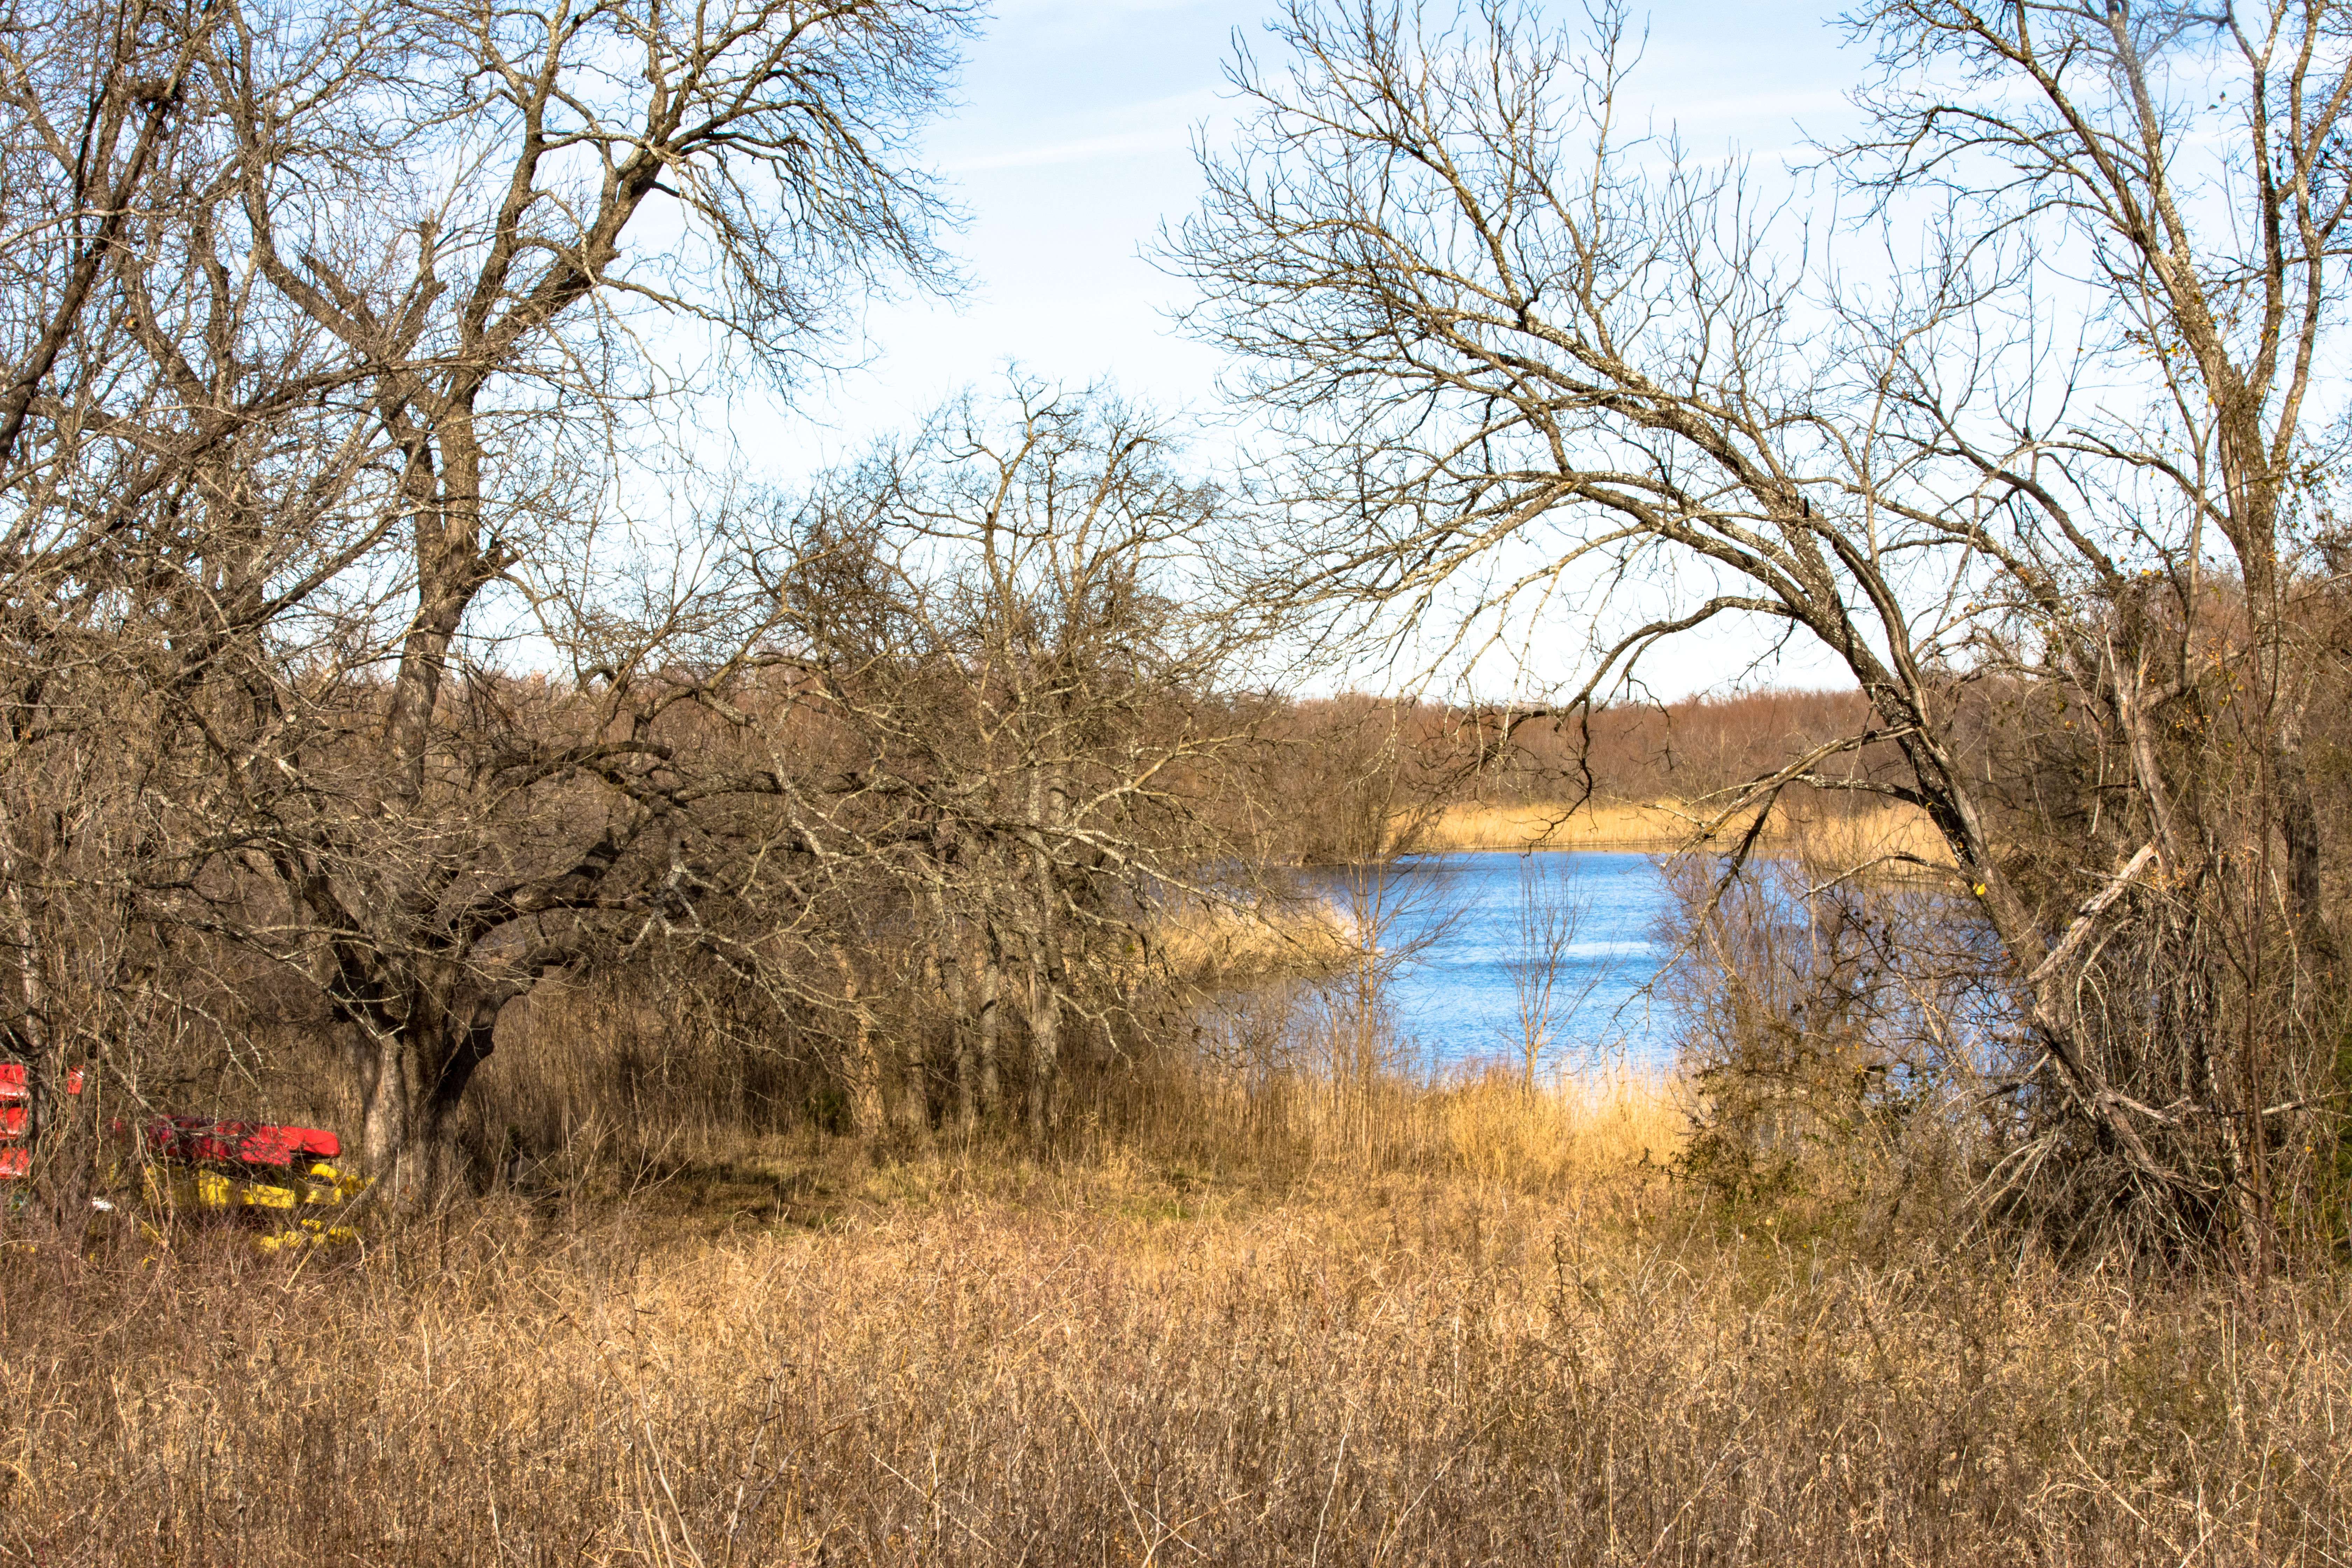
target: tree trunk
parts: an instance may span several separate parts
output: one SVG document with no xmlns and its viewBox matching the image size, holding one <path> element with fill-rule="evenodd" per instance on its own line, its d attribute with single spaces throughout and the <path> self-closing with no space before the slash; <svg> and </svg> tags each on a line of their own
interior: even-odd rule
<svg viewBox="0 0 2352 1568">
<path fill-rule="evenodd" d="M 1050 1118 L 1052 1087 L 1057 1072 L 1060 1040 L 1059 999 L 1042 943 L 1033 944 L 1030 959 L 1028 1014 L 1032 1069 L 1027 1108 L 1028 1131 L 1033 1143 L 1043 1143 Z"/>
<path fill-rule="evenodd" d="M 1027 1120 L 1032 1142 L 1042 1146 L 1051 1117 L 1052 1092 L 1058 1071 L 1061 1037 L 1060 985 L 1063 974 L 1056 902 L 1059 891 L 1042 828 L 1057 826 L 1062 796 L 1058 781 L 1049 784 L 1042 771 L 1031 774 L 1031 849 L 1034 906 L 1030 936 L 1028 1016 L 1032 1068 Z"/>
<path fill-rule="evenodd" d="M 978 1061 L 978 1110 L 982 1116 L 995 1115 L 1002 1104 L 999 1049 L 1002 1026 L 1003 974 L 1001 942 L 993 929 L 983 931 L 981 953 L 982 969 L 976 1028 Z"/>
<path fill-rule="evenodd" d="M 884 1109 L 870 1015 L 861 1002 L 861 984 L 846 954 L 836 949 L 834 958 L 842 981 L 844 1003 L 852 1031 L 841 1061 L 843 1084 L 852 1131 L 859 1139 L 870 1139 L 883 1128 Z"/>
<path fill-rule="evenodd" d="M 359 1044 L 364 1170 L 379 1200 L 396 1212 L 411 1212 L 440 1203 L 452 1195 L 463 1173 L 455 1143 L 455 1114 L 472 1077 L 492 1051 L 499 1005 L 488 995 L 433 996 L 429 987 L 420 987 L 406 1020 L 395 1028 L 363 1030 Z"/>
<path fill-rule="evenodd" d="M 2323 897 L 2321 829 L 2296 721 L 2273 736 L 2271 769 L 2278 794 L 2278 825 L 2287 855 L 2290 912 L 2299 938 L 2311 956 L 2324 964 L 2332 964 L 2338 955 L 2337 939 Z"/>
<path fill-rule="evenodd" d="M 907 1020 L 901 1048 L 902 1079 L 898 1114 L 899 1126 L 911 1136 L 919 1140 L 928 1137 L 929 1131 L 929 1065 L 925 1029 L 926 1015 L 916 1009 Z M 923 963 L 926 996 L 940 996 L 946 990 L 937 945 L 926 949 Z"/>
<path fill-rule="evenodd" d="M 950 1034 L 950 1047 L 956 1093 L 955 1118 L 959 1134 L 968 1138 L 975 1129 L 976 1116 L 972 1031 L 968 1021 L 968 988 L 958 931 L 948 915 L 944 898 L 935 887 L 932 892 L 934 960 L 940 988 L 947 1006 Z"/>
</svg>

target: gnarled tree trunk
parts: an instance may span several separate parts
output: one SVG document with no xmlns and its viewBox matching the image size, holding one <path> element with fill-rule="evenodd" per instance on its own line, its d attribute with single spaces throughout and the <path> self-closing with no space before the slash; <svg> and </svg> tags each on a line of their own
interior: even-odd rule
<svg viewBox="0 0 2352 1568">
<path fill-rule="evenodd" d="M 465 1173 L 455 1143 L 456 1112 L 476 1071 L 491 1054 L 500 1004 L 496 994 L 467 983 L 420 979 L 408 992 L 408 1014 L 389 1027 L 378 1020 L 358 1028 L 351 1050 L 361 1105 L 362 1164 L 379 1201 L 402 1213 L 442 1202 L 456 1191 Z"/>
</svg>

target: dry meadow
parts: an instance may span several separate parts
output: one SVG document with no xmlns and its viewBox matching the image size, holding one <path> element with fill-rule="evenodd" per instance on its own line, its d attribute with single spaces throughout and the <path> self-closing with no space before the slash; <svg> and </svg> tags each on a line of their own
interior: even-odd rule
<svg viewBox="0 0 2352 1568">
<path fill-rule="evenodd" d="M 1727 1209 L 1666 1174 L 1681 1115 L 1673 1084 L 1633 1079 L 1529 1096 L 1502 1077 L 1447 1086 L 1294 1084 L 1242 1097 L 1162 1085 L 1156 1127 L 1087 1137 L 1045 1163 L 988 1146 L 883 1149 L 811 1132 L 692 1145 L 376 1234 L 357 1253 L 260 1258 L 230 1231 L 95 1232 L 85 1247 L 20 1244 L 0 1260 L 0 1563 L 305 1564 L 2336 1563 L 2352 1555 L 2352 1489 L 2342 1435 L 2352 1422 L 2352 1291 L 2326 1270 L 2248 1282 L 2063 1270 L 1952 1224 L 1929 1195 Z"/>
</svg>

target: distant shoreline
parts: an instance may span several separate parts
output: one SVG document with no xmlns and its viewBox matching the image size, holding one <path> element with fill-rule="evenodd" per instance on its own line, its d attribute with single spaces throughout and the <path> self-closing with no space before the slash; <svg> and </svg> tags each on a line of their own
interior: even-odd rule
<svg viewBox="0 0 2352 1568">
<path fill-rule="evenodd" d="M 1467 805 L 1447 807 L 1412 840 L 1412 853 L 1527 850 L 1671 852 L 1691 846 L 1709 808 L 1682 804 L 1602 802 L 1570 806 L 1565 803 L 1532 803 L 1517 805 Z M 1854 865 L 1881 856 L 1907 855 L 1938 865 L 1950 863 L 1948 851 L 1930 822 L 1915 808 L 1890 805 L 1840 817 L 1807 820 L 1780 816 L 1768 826 L 1759 843 L 1778 856 L 1808 850 Z M 1727 847 L 1745 828 L 1733 824 L 1718 838 Z"/>
</svg>

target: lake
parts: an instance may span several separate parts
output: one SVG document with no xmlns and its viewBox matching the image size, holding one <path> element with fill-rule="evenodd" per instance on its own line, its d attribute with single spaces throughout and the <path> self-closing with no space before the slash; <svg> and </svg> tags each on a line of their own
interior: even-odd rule
<svg viewBox="0 0 2352 1568">
<path fill-rule="evenodd" d="M 1381 949 L 1404 957 L 1389 991 L 1400 1030 L 1425 1062 L 1444 1068 L 1492 1059 L 1518 1064 L 1524 1035 L 1520 981 L 1539 982 L 1544 964 L 1528 963 L 1530 952 L 1558 951 L 1546 1070 L 1576 1071 L 1603 1050 L 1638 1065 L 1663 1064 L 1669 1051 L 1663 1025 L 1640 993 L 1667 955 L 1655 928 L 1672 901 L 1655 858 L 1644 854 L 1549 851 L 1465 853 L 1410 858 L 1384 868 L 1331 868 L 1310 874 L 1315 888 L 1340 909 L 1386 921 Z"/>
</svg>

